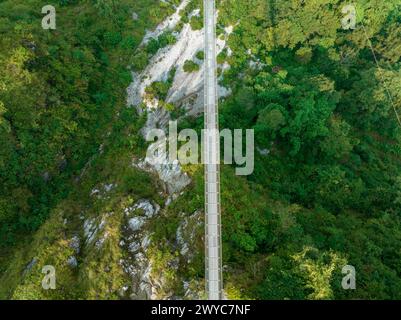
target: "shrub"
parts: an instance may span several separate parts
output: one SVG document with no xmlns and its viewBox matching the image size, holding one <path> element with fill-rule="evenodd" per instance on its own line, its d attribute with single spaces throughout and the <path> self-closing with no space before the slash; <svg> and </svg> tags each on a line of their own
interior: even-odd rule
<svg viewBox="0 0 401 320">
<path fill-rule="evenodd" d="M 199 71 L 200 68 L 199 65 L 194 62 L 190 60 L 186 60 L 183 67 L 184 71 L 189 73 Z"/>
<path fill-rule="evenodd" d="M 204 60 L 204 51 L 198 51 L 196 55 L 196 58 L 200 60 Z"/>
</svg>

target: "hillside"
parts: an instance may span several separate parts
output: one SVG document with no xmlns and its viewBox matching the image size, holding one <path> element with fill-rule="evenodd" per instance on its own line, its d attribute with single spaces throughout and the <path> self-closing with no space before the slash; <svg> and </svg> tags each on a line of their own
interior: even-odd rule
<svg viewBox="0 0 401 320">
<path fill-rule="evenodd" d="M 202 165 L 152 164 L 146 156 L 146 133 L 155 128 L 166 129 L 169 120 L 178 120 L 179 129 L 192 128 L 199 132 L 203 127 L 203 9 L 201 0 L 139 0 L 53 1 L 57 11 L 57 30 L 43 30 L 41 8 L 48 3 L 37 0 L 4 0 L 0 5 L 0 299 L 204 299 L 204 182 Z M 224 283 L 226 296 L 231 299 L 401 299 L 401 125 L 396 118 L 401 109 L 401 1 L 359 0 L 356 30 L 344 30 L 341 25 L 345 0 L 304 1 L 240 0 L 220 0 L 218 4 L 218 41 L 220 128 L 255 130 L 255 171 L 250 176 L 237 176 L 233 166 L 221 165 Z M 41 284 L 44 265 L 53 265 L 56 271 L 57 286 L 56 290 L 43 290 Z M 355 291 L 341 288 L 344 265 L 355 266 L 357 282 Z"/>
</svg>

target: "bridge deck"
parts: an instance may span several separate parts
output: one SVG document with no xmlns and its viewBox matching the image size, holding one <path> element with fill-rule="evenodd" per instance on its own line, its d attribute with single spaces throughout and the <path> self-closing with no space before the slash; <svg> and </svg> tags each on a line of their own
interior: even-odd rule
<svg viewBox="0 0 401 320">
<path fill-rule="evenodd" d="M 204 137 L 205 141 L 204 145 L 205 173 L 205 246 L 206 290 L 209 300 L 218 300 L 222 298 L 222 264 L 221 241 L 220 193 L 220 176 L 219 171 L 220 155 L 218 125 L 218 105 L 216 65 L 216 29 L 215 0 L 204 0 L 205 47 L 205 109 L 205 125 L 206 133 Z"/>
</svg>

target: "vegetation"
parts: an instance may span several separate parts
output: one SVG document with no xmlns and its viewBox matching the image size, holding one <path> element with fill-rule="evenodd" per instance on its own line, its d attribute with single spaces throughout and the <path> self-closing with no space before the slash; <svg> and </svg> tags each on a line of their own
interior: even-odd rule
<svg viewBox="0 0 401 320">
<path fill-rule="evenodd" d="M 191 17 L 190 23 L 192 30 L 201 30 L 203 27 L 203 18 L 199 16 L 195 16 Z"/>
<path fill-rule="evenodd" d="M 232 94 L 220 101 L 220 128 L 255 129 L 255 172 L 247 177 L 236 176 L 232 166 L 222 166 L 221 176 L 224 274 L 226 293 L 232 299 L 401 299 L 401 128 L 395 112 L 401 114 L 401 5 L 398 0 L 367 0 L 359 2 L 356 30 L 341 29 L 342 8 L 347 2 L 340 0 L 308 1 L 220 0 L 219 4 L 218 31 L 230 25 L 234 28 L 226 43 L 232 54 L 225 50 L 217 58 L 231 66 L 221 74 L 221 84 L 231 88 Z M 57 7 L 57 30 L 43 30 L 40 25 L 42 1 L 5 0 L 0 6 L 0 299 L 118 299 L 120 287 L 128 280 L 118 263 L 126 253 L 119 245 L 125 207 L 144 197 L 162 206 L 165 200 L 155 177 L 132 166 L 132 158 L 143 157 L 146 145 L 139 132 L 147 119 L 126 106 L 125 90 L 131 80 L 128 65 L 135 71 L 143 70 L 158 50 L 175 42 L 174 33 L 168 32 L 140 47 L 146 30 L 174 11 L 179 1 L 60 1 Z M 199 165 L 183 168 L 191 175 L 192 183 L 150 226 L 153 241 L 149 251 L 155 268 L 151 272 L 166 275 L 165 293 L 183 294 L 182 280 L 203 281 L 204 273 L 203 225 L 191 220 L 204 206 L 203 168 Z M 81 229 L 81 214 L 86 219 L 106 220 L 108 236 L 101 251 L 94 246 L 83 246 L 78 255 L 72 251 L 71 240 Z M 59 290 L 44 292 L 38 285 L 42 276 L 40 269 L 43 264 L 54 264 L 60 272 Z M 192 239 L 190 262 L 181 256 L 176 246 L 177 230 L 183 220 L 188 221 Z M 176 72 L 172 69 L 166 81 L 154 82 L 145 91 L 158 100 L 171 112 L 175 106 L 164 104 Z M 181 13 L 182 23 L 190 23 L 193 29 L 200 29 L 203 14 L 200 0 L 192 1 Z M 356 290 L 345 290 L 341 287 L 342 269 L 347 264 L 355 267 L 357 274 Z M 109 196 L 101 199 L 90 195 L 92 190 L 106 182 L 116 185 Z M 179 127 L 203 128 L 203 118 L 180 118 Z M 201 69 L 197 63 L 188 59 L 183 67 L 187 73 Z M 80 267 L 71 269 L 65 262 L 74 253 Z M 127 12 L 138 14 L 138 21 L 127 17 Z M 205 56 L 199 51 L 195 57 L 201 61 Z M 199 7 L 200 16 L 190 16 Z M 169 269 L 173 260 L 178 270 Z"/>
<path fill-rule="evenodd" d="M 311 2 L 226 0 L 220 4 L 219 25 L 237 25 L 227 42 L 233 53 L 230 57 L 224 51 L 219 57 L 220 64 L 227 60 L 231 67 L 224 74 L 221 83 L 234 89 L 232 95 L 220 103 L 220 128 L 254 128 L 257 150 L 267 150 L 256 154 L 254 173 L 246 179 L 237 177 L 232 169 L 222 166 L 221 191 L 223 218 L 223 260 L 227 268 L 224 274 L 226 293 L 232 298 L 273 299 L 400 299 L 401 275 L 399 248 L 401 244 L 400 222 L 400 146 L 401 130 L 370 47 L 360 23 L 363 19 L 381 68 L 397 112 L 401 113 L 399 91 L 401 54 L 393 52 L 401 43 L 401 38 L 390 44 L 384 40 L 385 34 L 395 40 L 394 26 L 399 25 L 401 8 L 397 0 L 381 5 L 371 0 L 357 7 L 360 15 L 357 30 L 341 30 L 341 15 L 342 1 Z M 193 212 L 203 204 L 202 169 L 192 171 L 194 184 L 174 205 L 170 217 L 176 217 L 175 212 Z M 203 278 L 202 242 L 195 247 L 200 253 L 191 264 L 182 267 L 186 279 Z M 357 273 L 356 290 L 344 290 L 341 285 L 343 267 L 348 264 L 354 266 Z M 204 124 L 199 119 L 187 118 L 180 126 L 201 129 Z M 174 237 L 176 227 L 172 226 L 159 235 L 168 242 Z M 382 50 L 385 42 L 388 50 Z"/>
<path fill-rule="evenodd" d="M 168 77 L 166 81 L 156 81 L 154 82 L 145 89 L 146 94 L 151 98 L 155 98 L 158 99 L 158 105 L 165 108 L 166 110 L 171 112 L 175 109 L 174 105 L 165 101 L 167 97 L 169 91 L 173 83 L 176 71 L 176 68 L 174 68 L 169 71 Z"/>
<path fill-rule="evenodd" d="M 183 67 L 184 71 L 188 73 L 196 72 L 200 70 L 200 66 L 198 64 L 191 60 L 186 60 Z"/>
<path fill-rule="evenodd" d="M 401 53 L 394 54 L 394 48 L 401 44 L 401 37 L 391 44 L 384 40 L 387 35 L 394 39 L 395 26 L 401 22 L 399 1 L 387 1 L 385 5 L 374 1 L 365 1 L 357 6 L 359 16 L 356 30 L 341 30 L 341 24 L 343 1 L 333 0 L 314 2 L 272 1 L 227 1 L 221 3 L 219 18 L 221 25 L 233 25 L 240 21 L 227 42 L 234 54 L 226 58 L 232 67 L 224 75 L 223 83 L 235 84 L 235 93 L 221 105 L 220 126 L 226 128 L 254 128 L 258 148 L 270 150 L 268 156 L 257 154 L 254 174 L 246 182 L 251 188 L 246 197 L 223 195 L 225 246 L 224 260 L 229 264 L 248 271 L 237 276 L 238 272 L 229 272 L 228 277 L 235 283 L 243 283 L 248 297 L 267 299 L 347 299 L 351 298 L 384 299 L 400 298 L 401 272 L 399 260 L 401 209 L 397 196 L 399 192 L 401 130 L 367 40 L 361 25 L 363 19 L 375 51 L 397 111 L 401 112 L 399 90 Z M 342 268 L 345 264 L 353 265 L 357 271 L 357 290 L 343 290 L 341 286 Z M 229 190 L 234 183 L 232 176 L 226 184 L 223 171 L 222 190 Z M 245 209 L 255 211 L 249 223 L 244 223 Z M 231 202 L 238 205 L 240 198 L 245 202 L 244 209 L 230 209 Z M 259 67 L 249 67 L 249 50 Z M 258 209 L 261 201 L 252 197 L 260 197 L 267 202 Z M 391 54 L 382 52 L 383 44 Z M 233 234 L 240 239 L 229 239 Z"/>
<path fill-rule="evenodd" d="M 21 276 L 28 263 L 36 256 L 38 262 L 31 271 L 38 270 L 36 277 L 44 277 L 40 272 L 42 264 L 48 262 L 66 271 L 61 292 L 53 293 L 53 298 L 91 297 L 83 288 L 89 283 L 83 280 L 78 292 L 74 289 L 78 276 L 62 265 L 69 254 L 68 237 L 61 219 L 66 208 L 71 207 L 72 211 L 82 205 L 81 211 L 86 207 L 84 194 L 98 181 L 100 169 L 94 175 L 92 169 L 100 155 L 99 150 L 105 150 L 111 142 L 109 161 L 129 161 L 132 152 L 139 155 L 144 146 L 137 133 L 143 122 L 133 111 L 126 111 L 126 88 L 132 80 L 127 65 L 135 49 L 140 44 L 147 28 L 151 28 L 174 11 L 173 2 L 161 6 L 159 1 L 96 1 L 92 2 L 62 1 L 55 5 L 57 12 L 57 30 L 44 30 L 41 26 L 41 8 L 48 3 L 38 0 L 28 1 L 2 1 L 0 5 L 1 36 L 0 41 L 0 202 L 0 298 L 50 298 L 32 287 L 33 278 Z M 143 179 L 142 174 L 132 172 L 132 180 Z M 137 12 L 138 20 L 133 21 L 128 13 Z M 119 255 L 109 252 L 113 259 L 117 259 Z M 103 162 L 104 167 L 115 167 L 111 162 L 107 165 Z M 24 280 L 27 286 L 17 287 Z M 80 209 L 71 215 L 80 215 Z M 63 233 L 65 238 L 56 238 Z"/>
<path fill-rule="evenodd" d="M 153 38 L 150 39 L 145 46 L 137 47 L 135 53 L 131 59 L 131 64 L 132 68 L 136 71 L 142 71 L 148 64 L 151 57 L 156 54 L 158 50 L 163 48 L 169 45 L 173 45 L 176 41 L 175 37 L 172 33 L 168 31 L 160 35 L 157 39 Z"/>
</svg>

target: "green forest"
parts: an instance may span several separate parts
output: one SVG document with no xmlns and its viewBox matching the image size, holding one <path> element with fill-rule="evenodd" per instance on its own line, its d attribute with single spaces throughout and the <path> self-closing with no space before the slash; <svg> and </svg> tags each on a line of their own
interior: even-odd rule
<svg viewBox="0 0 401 320">
<path fill-rule="evenodd" d="M 401 120 L 401 0 L 354 0 L 357 12 L 355 29 L 344 29 L 342 8 L 350 2 L 341 0 L 219 0 L 217 4 L 218 12 L 217 33 L 222 37 L 227 26 L 233 27 L 225 48 L 217 58 L 219 65 L 230 65 L 219 70 L 220 84 L 231 89 L 231 94 L 219 100 L 219 128 L 255 130 L 255 171 L 247 177 L 236 176 L 233 166 L 221 165 L 221 180 L 224 288 L 228 299 L 401 299 Z M 124 209 L 146 198 L 163 209 L 146 226 L 151 239 L 146 255 L 152 262 L 153 280 L 163 274 L 163 285 L 155 294 L 156 298 L 185 297 L 188 288 L 203 287 L 204 275 L 203 221 L 195 222 L 194 213 L 204 209 L 203 165 L 183 166 L 192 181 L 179 196 L 168 205 L 158 177 L 131 165 L 132 159 L 144 157 L 148 144 L 140 133 L 147 115 L 127 106 L 127 88 L 132 81 L 132 72 L 142 72 L 158 52 L 176 43 L 177 34 L 188 23 L 193 31 L 202 29 L 202 0 L 192 0 L 179 12 L 181 20 L 173 29 L 141 46 L 144 35 L 175 12 L 181 0 L 51 0 L 0 0 L 0 299 L 127 299 L 133 297 L 121 289 L 133 280 L 119 263 L 133 258 L 121 243 L 127 222 Z M 164 82 L 155 82 L 146 88 L 146 93 L 160 100 L 159 106 L 179 120 L 179 127 L 200 130 L 204 127 L 203 116 L 187 116 L 180 106 L 164 102 L 177 72 L 172 68 Z M 101 248 L 81 242 L 77 251 L 72 244 L 73 237 L 85 238 L 85 221 L 101 221 L 107 236 Z M 192 259 L 187 259 L 180 254 L 176 238 L 184 219 L 191 242 Z M 41 284 L 43 265 L 54 265 L 57 271 L 57 289 L 44 291 Z M 50 3 L 57 9 L 57 29 L 43 30 L 41 8 Z M 356 268 L 356 289 L 342 289 L 343 268 L 347 264 Z M 205 56 L 199 51 L 194 59 L 184 61 L 184 72 L 196 75 Z M 116 187 L 104 198 L 91 196 L 91 190 L 112 182 Z M 67 262 L 72 255 L 76 261 L 73 267 Z M 190 13 L 200 8 L 199 16 Z"/>
</svg>

